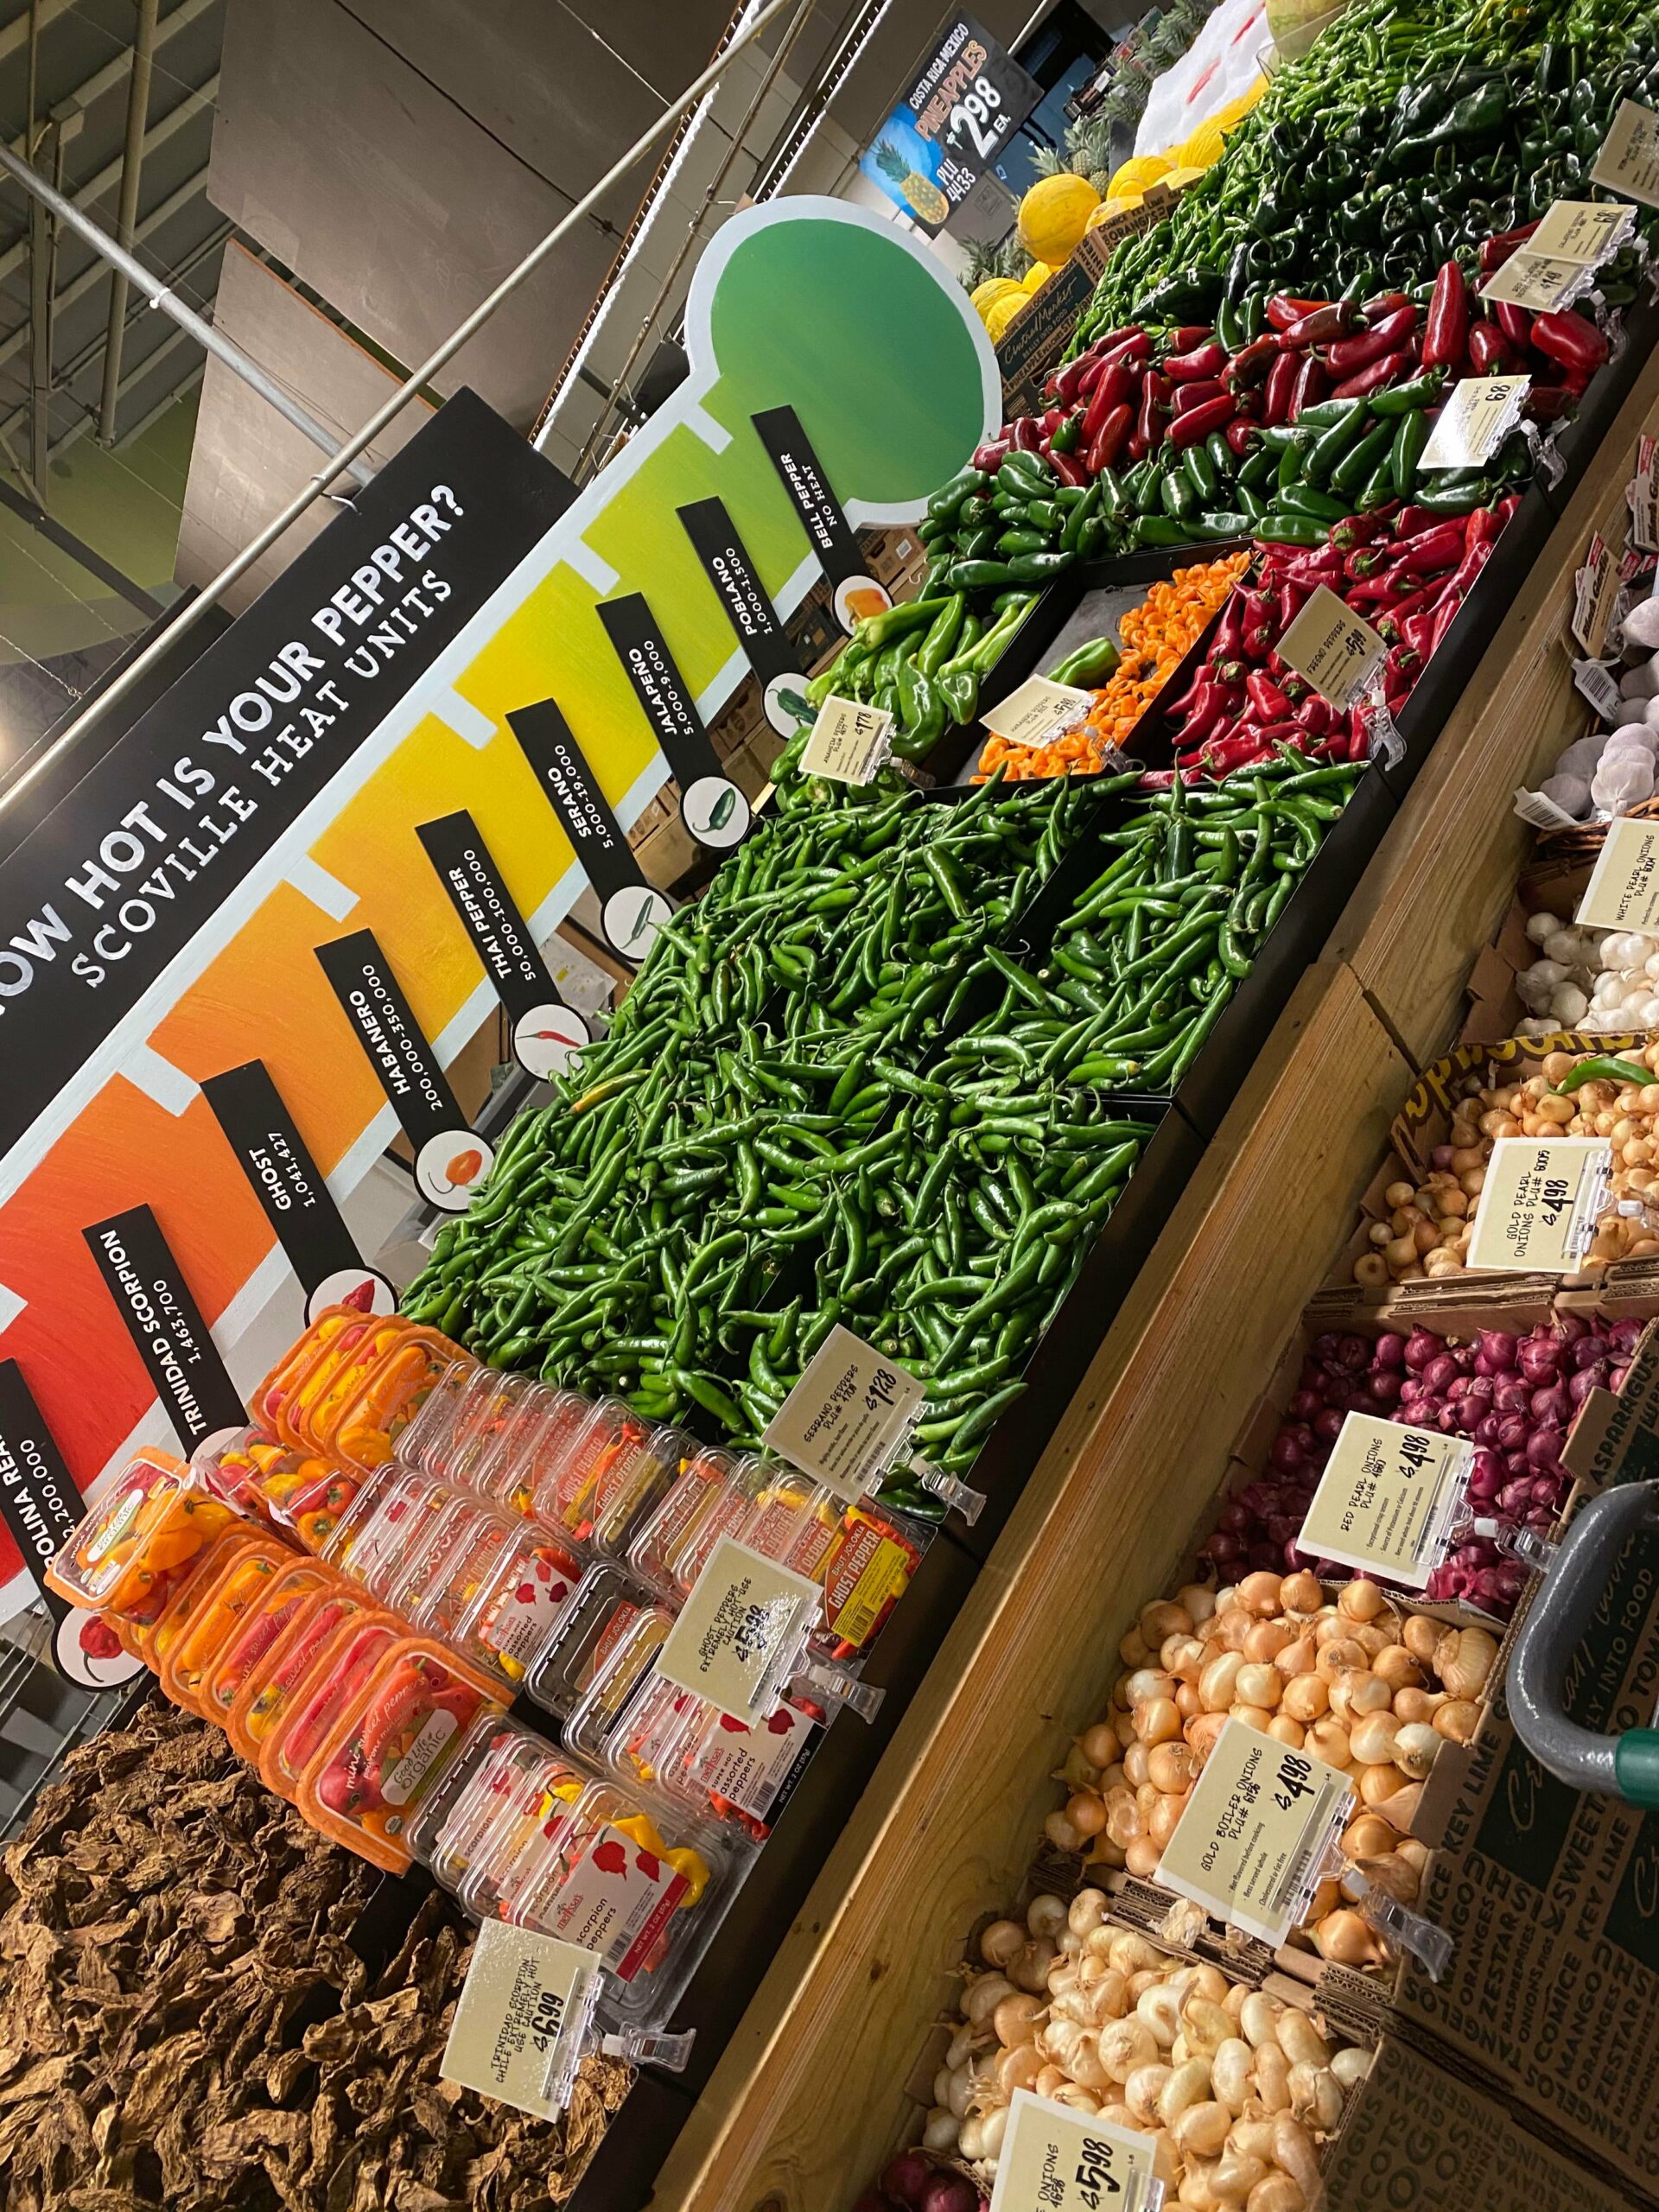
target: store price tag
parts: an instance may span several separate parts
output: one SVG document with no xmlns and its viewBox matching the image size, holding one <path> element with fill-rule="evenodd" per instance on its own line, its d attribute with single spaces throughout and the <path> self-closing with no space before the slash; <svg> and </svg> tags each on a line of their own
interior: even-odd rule
<svg viewBox="0 0 1659 2212">
<path fill-rule="evenodd" d="M 1439 414 L 1420 464 L 1428 469 L 1482 467 L 1518 423 L 1531 380 L 1528 376 L 1465 378 L 1455 387 Z"/>
<path fill-rule="evenodd" d="M 1586 657 L 1599 660 L 1605 652 L 1615 609 L 1620 581 L 1618 564 L 1608 543 L 1599 531 L 1592 533 L 1584 563 L 1575 573 L 1572 633 Z"/>
<path fill-rule="evenodd" d="M 822 1590 L 810 1579 L 727 1537 L 719 1543 L 699 1574 L 656 1659 L 656 1671 L 664 1679 L 707 1700 L 734 1719 L 752 1725 L 770 1707 L 781 1677 L 786 1677 L 822 1608 Z"/>
<path fill-rule="evenodd" d="M 1258 1732 L 1239 1719 L 1230 1719 L 1200 1772 L 1156 1869 L 1155 1880 L 1232 1925 L 1276 1947 L 1293 1929 L 1325 1848 L 1344 1821 L 1353 1788 L 1347 1774 Z"/>
<path fill-rule="evenodd" d="M 1597 202 L 1557 200 L 1549 207 L 1525 247 L 1529 253 L 1597 267 L 1611 257 L 1635 227 L 1634 208 Z"/>
<path fill-rule="evenodd" d="M 891 754 L 895 718 L 892 712 L 831 694 L 823 702 L 799 764 L 803 773 L 855 784 L 868 784 Z"/>
<path fill-rule="evenodd" d="M 996 706 L 982 714 L 981 719 L 989 731 L 1013 745 L 1033 746 L 1045 742 L 1079 720 L 1092 702 L 1092 692 L 1058 683 L 1039 675 L 1033 675 Z"/>
<path fill-rule="evenodd" d="M 1630 817 L 1617 817 L 1607 823 L 1601 850 L 1574 917 L 1575 924 L 1647 933 L 1659 924 L 1659 823 Z"/>
<path fill-rule="evenodd" d="M 1487 1166 L 1465 1267 L 1470 1269 L 1558 1273 L 1576 1272 L 1590 1243 L 1611 1173 L 1611 1144 L 1605 1137 L 1565 1137 L 1548 1141 L 1522 1137 L 1497 1139 Z"/>
<path fill-rule="evenodd" d="M 1632 518 L 1630 534 L 1631 543 L 1644 552 L 1659 552 L 1659 440 L 1645 435 L 1638 438 L 1636 473 L 1626 489 L 1626 499 Z"/>
<path fill-rule="evenodd" d="M 1591 275 L 1585 262 L 1541 254 L 1523 247 L 1514 252 L 1479 289 L 1482 300 L 1516 305 L 1533 313 L 1558 312 L 1572 302 L 1588 285 Z"/>
<path fill-rule="evenodd" d="M 1645 205 L 1659 207 L 1659 114 L 1628 99 L 1621 102 L 1591 172 L 1591 181 L 1622 194 Z"/>
<path fill-rule="evenodd" d="M 923 1382 L 843 1326 L 836 1324 L 765 1430 L 761 1443 L 849 1503 L 860 1498 L 889 1466 L 926 1394 Z"/>
<path fill-rule="evenodd" d="M 1610 727 L 1618 727 L 1625 718 L 1625 703 L 1621 698 L 1617 682 L 1609 669 L 1600 661 L 1574 658 L 1572 666 L 1574 686 Z"/>
<path fill-rule="evenodd" d="M 1344 713 L 1368 690 L 1386 655 L 1387 647 L 1380 633 L 1325 586 L 1320 585 L 1281 639 L 1278 650 L 1284 662 L 1311 683 L 1331 705 Z"/>
<path fill-rule="evenodd" d="M 1296 1542 L 1310 1556 L 1329 1558 L 1415 1588 L 1424 1588 L 1440 1560 L 1445 1535 L 1465 1486 L 1474 1447 L 1464 1439 L 1351 1412 L 1344 1418 Z"/>
<path fill-rule="evenodd" d="M 989 2212 L 1157 2212 L 1164 2200 L 1163 2184 L 1155 2177 L 1154 2139 L 1111 2126 L 1092 2116 L 1023 2088 L 1012 2095 Z"/>
<path fill-rule="evenodd" d="M 600 1963 L 594 1954 L 540 1932 L 487 1918 L 480 1928 L 439 2070 L 444 2078 L 547 2120 L 563 2110 L 576 2055 L 569 2046 L 572 2037 L 579 2043 L 586 2016 L 580 1997 L 591 1987 Z"/>
</svg>

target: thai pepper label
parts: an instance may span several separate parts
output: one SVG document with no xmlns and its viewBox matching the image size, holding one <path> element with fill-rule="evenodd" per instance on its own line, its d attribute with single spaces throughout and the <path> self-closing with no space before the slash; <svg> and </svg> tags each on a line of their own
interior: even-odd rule
<svg viewBox="0 0 1659 2212">
<path fill-rule="evenodd" d="M 1466 1264 L 1471 1269 L 1559 1273 L 1576 1272 L 1593 1236 L 1611 1172 L 1611 1144 L 1608 1139 L 1580 1137 L 1546 1141 L 1507 1137 L 1496 1141 L 1478 1207 Z"/>
<path fill-rule="evenodd" d="M 1465 1490 L 1474 1447 L 1461 1438 L 1352 1412 L 1344 1421 L 1296 1541 L 1304 1553 L 1386 1576 L 1411 1588 L 1423 1588 L 1440 1560 L 1446 1532 Z"/>
<path fill-rule="evenodd" d="M 1591 172 L 1591 181 L 1620 193 L 1647 206 L 1659 207 L 1659 114 L 1628 99 L 1621 101 Z"/>
<path fill-rule="evenodd" d="M 1163 2186 L 1155 2177 L 1154 2139 L 1111 2126 L 1097 2118 L 1021 2088 L 1013 2094 L 989 2212 L 1157 2212 L 1164 2199 Z"/>
</svg>

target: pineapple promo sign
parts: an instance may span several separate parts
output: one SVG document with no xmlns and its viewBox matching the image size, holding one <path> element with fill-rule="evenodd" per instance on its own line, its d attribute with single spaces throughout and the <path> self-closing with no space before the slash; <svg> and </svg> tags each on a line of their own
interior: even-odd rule
<svg viewBox="0 0 1659 2212">
<path fill-rule="evenodd" d="M 906 90 L 860 162 L 862 171 L 930 234 L 940 231 L 1042 97 L 1039 86 L 972 16 L 952 12 L 931 42 Z"/>
</svg>

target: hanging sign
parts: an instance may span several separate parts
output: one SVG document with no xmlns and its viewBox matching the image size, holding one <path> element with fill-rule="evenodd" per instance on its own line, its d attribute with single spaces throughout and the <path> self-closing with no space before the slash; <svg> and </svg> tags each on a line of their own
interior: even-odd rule
<svg viewBox="0 0 1659 2212">
<path fill-rule="evenodd" d="M 585 1020 L 577 1010 L 567 1005 L 470 812 L 464 809 L 416 826 L 416 833 L 479 956 L 512 1024 L 512 1051 L 521 1068 L 541 1081 L 566 1071 L 575 1053 L 592 1041 Z"/>
<path fill-rule="evenodd" d="M 840 626 L 850 635 L 860 618 L 881 612 L 893 605 L 889 592 L 868 575 L 854 533 L 793 407 L 778 406 L 754 414 L 753 425 L 799 516 L 832 592 L 833 610 Z"/>
<path fill-rule="evenodd" d="M 763 709 L 769 725 L 783 737 L 791 738 L 810 713 L 795 649 L 722 499 L 713 497 L 679 506 L 677 512 L 762 692 Z"/>
<path fill-rule="evenodd" d="M 453 1091 L 395 978 L 372 931 L 363 930 L 315 947 L 316 956 L 347 1019 L 351 1022 L 415 1155 L 414 1179 L 423 1198 L 443 1212 L 465 1212 L 474 1188 L 486 1175 L 494 1156 L 489 1145 L 469 1127 Z"/>
<path fill-rule="evenodd" d="M 873 146 L 861 158 L 860 168 L 903 212 L 930 234 L 936 234 L 971 194 L 982 175 L 1001 158 L 1009 141 L 1043 97 L 1039 85 L 975 18 L 954 11 L 945 18 L 918 64 L 906 92 L 882 125 Z"/>
<path fill-rule="evenodd" d="M 204 1080 L 202 1092 L 306 1294 L 306 1321 L 328 1306 L 346 1303 L 367 1313 L 389 1313 L 396 1307 L 396 1291 L 387 1278 L 364 1264 L 350 1231 L 263 1061 L 256 1059 Z"/>
<path fill-rule="evenodd" d="M 732 1717 L 752 1727 L 767 1710 L 805 1642 L 805 1626 L 822 1613 L 823 1592 L 818 1583 L 728 1537 L 721 1539 L 700 1572 L 656 1657 L 656 1671 L 662 1678 L 708 1700 Z"/>
<path fill-rule="evenodd" d="M 246 1425 L 246 1410 L 151 1209 L 142 1205 L 83 1230 L 82 1235 L 187 1456 Z"/>
<path fill-rule="evenodd" d="M 1419 463 L 1425 469 L 1479 467 L 1492 456 L 1518 423 L 1531 378 L 1526 376 L 1467 378 L 1456 385 L 1440 410 Z"/>
<path fill-rule="evenodd" d="M 601 925 L 608 943 L 619 956 L 634 964 L 642 961 L 657 931 L 673 912 L 670 899 L 645 880 L 612 809 L 557 703 L 548 699 L 510 714 L 510 726 L 556 813 L 600 901 Z"/>
<path fill-rule="evenodd" d="M 891 756 L 895 717 L 891 711 L 832 694 L 823 701 L 800 759 L 800 773 L 856 785 L 868 785 Z"/>
<path fill-rule="evenodd" d="M 598 613 L 653 730 L 681 794 L 681 817 L 695 839 L 707 848 L 721 851 L 741 842 L 750 825 L 750 810 L 745 795 L 725 773 L 704 726 L 643 594 L 601 603 Z"/>
</svg>

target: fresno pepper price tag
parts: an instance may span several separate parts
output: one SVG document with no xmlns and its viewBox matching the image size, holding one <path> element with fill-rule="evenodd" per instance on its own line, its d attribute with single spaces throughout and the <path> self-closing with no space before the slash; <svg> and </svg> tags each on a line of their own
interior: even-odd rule
<svg viewBox="0 0 1659 2212">
<path fill-rule="evenodd" d="M 563 2110 L 589 2008 L 582 2000 L 592 1987 L 599 1962 L 592 1953 L 535 1930 L 487 1918 L 480 1928 L 441 2064 L 442 2077 L 545 2120 Z"/>
<path fill-rule="evenodd" d="M 1457 385 L 1440 410 L 1420 464 L 1426 469 L 1475 467 L 1484 465 L 1518 423 L 1531 378 L 1522 376 L 1466 378 Z"/>
<path fill-rule="evenodd" d="M 1296 1541 L 1306 1553 L 1387 1576 L 1411 1588 L 1423 1588 L 1440 1560 L 1443 1540 L 1465 1486 L 1474 1448 L 1464 1439 L 1351 1412 L 1344 1421 Z"/>
<path fill-rule="evenodd" d="M 1598 266 L 1612 257 L 1634 228 L 1636 219 L 1634 208 L 1596 202 L 1557 200 L 1549 207 L 1527 245 L 1527 250 L 1533 254 Z"/>
<path fill-rule="evenodd" d="M 877 1477 L 885 1474 L 925 1396 L 925 1384 L 840 1324 L 834 1327 L 764 1432 L 762 1443 L 849 1503 L 862 1496 Z"/>
<path fill-rule="evenodd" d="M 989 2212 L 1157 2212 L 1165 2199 L 1162 2183 L 1155 2177 L 1154 2139 L 1111 2126 L 1093 2116 L 1022 2088 L 1013 2094 Z"/>
<path fill-rule="evenodd" d="M 751 1725 L 768 1709 L 781 1682 L 788 1676 L 821 1610 L 822 1593 L 817 1582 L 726 1537 L 702 1570 L 656 1659 L 659 1676 L 710 1701 L 722 1712 Z"/>
<path fill-rule="evenodd" d="M 1027 746 L 1041 744 L 1080 719 L 1092 702 L 1092 692 L 1058 683 L 1040 675 L 1033 675 L 995 707 L 981 714 L 985 728 L 1010 743 Z"/>
<path fill-rule="evenodd" d="M 1576 1272 L 1591 1242 L 1611 1173 L 1611 1145 L 1605 1138 L 1578 1137 L 1544 1141 L 1522 1137 L 1497 1139 L 1486 1170 L 1465 1265 L 1471 1269 L 1560 1273 Z"/>
<path fill-rule="evenodd" d="M 895 717 L 891 712 L 832 694 L 823 701 L 802 757 L 801 772 L 854 784 L 868 784 L 891 754 Z"/>
<path fill-rule="evenodd" d="M 1659 824 L 1635 817 L 1619 816 L 1607 824 L 1602 849 L 1573 919 L 1576 924 L 1646 933 L 1659 922 Z"/>
<path fill-rule="evenodd" d="M 1622 194 L 1643 204 L 1659 207 L 1659 114 L 1628 99 L 1621 101 L 1591 172 L 1591 181 Z"/>
<path fill-rule="evenodd" d="M 1344 1772 L 1230 1718 L 1201 1770 L 1156 1871 L 1156 1881 L 1269 1944 L 1281 1943 L 1294 1925 L 1326 1851 L 1345 1821 L 1353 1786 Z"/>
<path fill-rule="evenodd" d="M 1479 296 L 1484 300 L 1513 304 L 1535 313 L 1557 312 L 1571 303 L 1592 283 L 1592 271 L 1585 261 L 1541 254 L 1523 247 L 1514 252 L 1481 288 Z"/>
<path fill-rule="evenodd" d="M 1388 651 L 1381 634 L 1326 587 L 1320 585 L 1280 640 L 1279 651 L 1282 659 L 1339 712 L 1346 711 L 1365 694 Z"/>
</svg>

